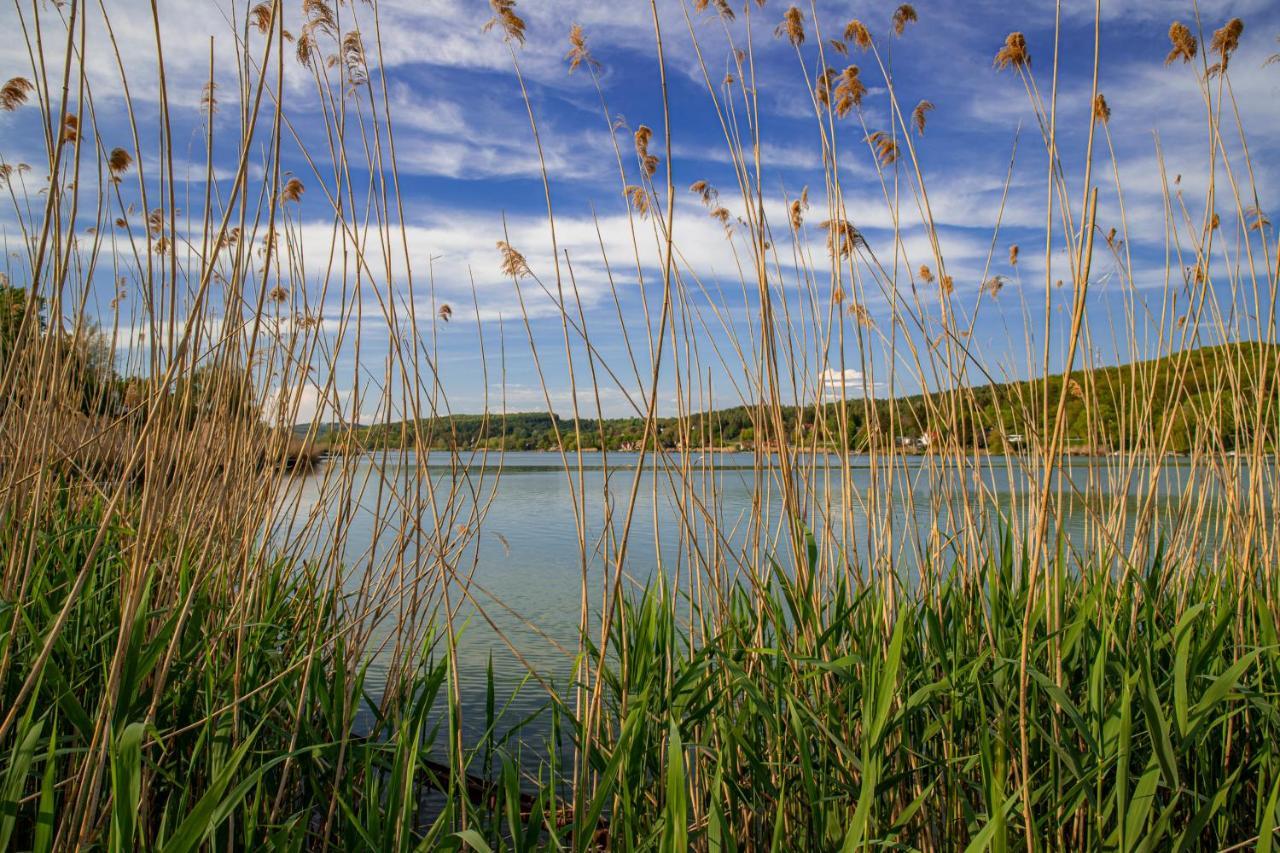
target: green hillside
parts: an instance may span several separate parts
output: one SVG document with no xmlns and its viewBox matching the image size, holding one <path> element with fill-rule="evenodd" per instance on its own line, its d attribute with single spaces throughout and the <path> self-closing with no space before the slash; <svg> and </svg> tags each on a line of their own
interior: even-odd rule
<svg viewBox="0 0 1280 853">
<path fill-rule="evenodd" d="M 1187 351 L 1153 360 L 1072 373 L 1067 380 L 1067 448 L 1108 451 L 1132 444 L 1152 424 L 1171 427 L 1170 449 L 1181 453 L 1200 443 L 1208 449 L 1231 450 L 1252 436 L 1259 420 L 1274 420 L 1280 412 L 1280 347 L 1255 343 L 1238 343 Z M 847 420 L 848 445 L 853 449 L 867 446 L 872 429 L 917 445 L 926 435 L 929 442 L 1002 449 L 1010 443 L 1032 442 L 1041 429 L 1043 380 L 981 385 L 958 394 L 936 393 L 905 397 L 788 408 L 782 413 L 793 442 L 830 448 L 839 443 L 841 419 Z M 362 443 L 370 447 L 411 447 L 419 443 L 428 448 L 539 450 L 576 446 L 574 422 L 558 415 L 540 412 L 436 417 L 414 424 L 403 422 L 363 428 Z M 740 406 L 696 414 L 682 421 L 669 416 L 658 420 L 657 441 L 664 448 L 751 448 L 757 444 L 759 410 Z M 644 430 L 640 417 L 583 421 L 579 424 L 583 448 L 638 449 Z M 1060 373 L 1048 379 L 1049 398 L 1055 406 L 1065 378 Z"/>
</svg>

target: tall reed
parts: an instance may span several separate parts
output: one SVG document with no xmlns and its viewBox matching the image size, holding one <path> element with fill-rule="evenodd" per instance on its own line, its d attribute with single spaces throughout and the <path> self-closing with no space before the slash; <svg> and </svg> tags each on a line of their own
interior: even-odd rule
<svg viewBox="0 0 1280 853">
<path fill-rule="evenodd" d="M 613 148 L 622 257 L 610 256 L 597 219 L 605 305 L 585 297 L 561 239 L 540 119 L 522 63 L 535 8 L 491 0 L 493 51 L 510 61 L 546 203 L 546 245 L 521 245 L 495 227 L 493 264 L 509 281 L 545 406 L 568 385 L 569 428 L 550 422 L 572 509 L 580 587 L 568 682 L 530 664 L 522 690 L 542 696 L 543 720 L 516 719 L 490 665 L 482 708 L 466 699 L 460 636 L 478 621 L 522 663 L 525 652 L 494 616 L 520 609 L 487 591 L 478 538 L 506 473 L 503 453 L 506 341 L 479 309 L 439 298 L 432 264 L 410 246 L 379 4 L 267 1 L 231 11 L 229 28 L 210 37 L 207 79 L 198 97 L 169 83 L 160 3 L 147 12 L 155 39 L 145 80 L 118 44 L 113 3 L 15 1 L 12 16 L 29 49 L 29 68 L 1 70 L 0 104 L 40 150 L 40 164 L 2 163 L 13 240 L 0 310 L 0 848 L 539 849 L 955 848 L 1271 849 L 1280 815 L 1277 467 L 1276 305 L 1280 251 L 1265 213 L 1231 73 L 1244 24 L 1172 26 L 1166 73 L 1192 75 L 1204 104 L 1205 188 L 1193 197 L 1162 171 L 1164 286 L 1144 291 L 1100 69 L 1102 14 L 1097 6 L 1086 117 L 1060 106 L 1061 22 L 1051 49 L 1015 31 L 993 48 L 993 73 L 1016 77 L 1036 126 L 1015 140 L 978 280 L 960 278 L 930 199 L 929 141 L 948 132 L 933 94 L 897 84 L 893 52 L 929 18 L 907 3 L 880 21 L 837 21 L 811 4 L 649 3 L 657 113 L 616 125 L 602 56 L 581 26 L 569 27 L 566 71 L 589 79 Z M 772 82 L 757 56 L 776 39 L 793 56 L 821 165 L 800 192 L 778 193 L 760 101 Z M 733 180 L 678 179 L 682 126 L 669 98 L 670 51 L 677 42 L 693 57 Z M 472 320 L 487 385 L 478 440 L 432 461 L 425 450 L 457 437 L 442 330 Z M 744 407 L 752 433 L 751 508 L 740 523 L 722 497 L 714 439 L 716 410 Z M 1020 383 L 997 384 L 1005 367 L 974 338 L 980 316 L 1015 291 L 1022 307 Z M 1043 231 L 1015 246 L 1002 224 L 1019 157 L 1043 165 Z M 703 215 L 721 224 L 737 279 L 713 282 L 690 258 Z M 603 422 L 610 397 L 638 420 L 638 453 L 608 453 Z M 190 157 L 176 99 L 200 103 L 198 175 L 179 176 Z M 889 226 L 869 239 L 853 157 Z M 96 106 L 122 104 L 130 138 L 106 138 Z M 1093 443 L 1107 425 L 1120 446 L 1073 458 L 1071 439 Z M 676 506 L 674 531 L 643 515 L 660 494 Z M 1119 309 L 1097 310 L 1101 269 L 1117 283 Z M 600 445 L 603 489 L 589 488 L 586 448 Z M 1022 280 L 1020 262 L 1043 253 L 1044 285 Z M 657 566 L 636 559 L 639 539 L 656 539 Z M 115 63 L 110 82 L 90 74 L 90 55 Z M 554 339 L 534 329 L 547 314 L 558 322 Z M 873 87 L 885 113 L 863 107 Z"/>
</svg>

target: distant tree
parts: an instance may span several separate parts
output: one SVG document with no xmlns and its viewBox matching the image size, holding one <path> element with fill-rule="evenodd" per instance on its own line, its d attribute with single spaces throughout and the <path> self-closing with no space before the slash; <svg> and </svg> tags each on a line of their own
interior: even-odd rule
<svg viewBox="0 0 1280 853">
<path fill-rule="evenodd" d="M 26 289 L 6 284 L 0 284 L 0 363 L 6 363 L 11 355 L 24 321 L 29 311 L 34 307 L 35 313 L 33 338 L 37 338 L 45 330 L 44 301 L 41 297 L 30 298 Z"/>
</svg>

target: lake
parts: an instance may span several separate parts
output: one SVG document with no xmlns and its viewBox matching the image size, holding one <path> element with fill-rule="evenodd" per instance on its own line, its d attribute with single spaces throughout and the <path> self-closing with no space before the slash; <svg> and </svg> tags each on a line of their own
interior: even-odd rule
<svg viewBox="0 0 1280 853">
<path fill-rule="evenodd" d="M 530 666 L 559 688 L 567 683 L 577 645 L 583 563 L 575 517 L 575 502 L 583 501 L 588 558 L 585 569 L 592 610 L 598 613 L 604 567 L 602 531 L 623 528 L 623 509 L 633 488 L 637 494 L 626 560 L 629 585 L 644 584 L 659 570 L 688 589 L 691 562 L 708 559 L 724 567 L 722 579 L 787 548 L 780 518 L 777 478 L 757 474 L 753 453 L 675 454 L 655 472 L 652 457 L 636 483 L 637 453 L 610 453 L 588 453 L 567 456 L 574 480 L 571 485 L 558 454 L 540 452 L 493 454 L 465 471 L 451 454 L 436 451 L 419 460 L 411 451 L 333 458 L 294 482 L 285 497 L 294 520 L 281 524 L 277 537 L 306 530 L 303 549 L 345 567 L 347 591 L 379 581 L 438 591 L 439 562 L 434 551 L 419 561 L 416 541 L 397 532 L 416 523 L 428 530 L 480 529 L 446 556 L 459 574 L 448 601 L 458 609 L 454 625 L 465 626 L 459 639 L 460 683 L 464 708 L 464 738 L 476 738 L 482 730 L 487 668 L 491 659 L 499 704 L 524 682 Z M 895 570 L 913 577 L 919 563 L 912 544 L 952 536 L 968 522 L 955 508 L 960 494 L 980 492 L 1016 520 L 1027 496 L 1009 485 L 1026 479 L 1019 460 L 998 456 L 971 458 L 948 474 L 949 482 L 964 484 L 948 497 L 935 494 L 937 457 L 894 457 L 892 483 L 887 468 L 875 472 L 866 457 L 850 456 L 846 480 L 838 456 L 804 457 L 807 486 L 806 519 L 821 541 L 848 542 L 867 553 L 892 530 Z M 1126 480 L 1119 460 L 1071 458 L 1063 465 L 1064 533 L 1081 546 L 1100 510 L 1115 506 L 1115 483 L 1127 483 L 1122 500 L 1131 517 L 1152 469 L 1143 464 Z M 1157 510 L 1161 518 L 1174 519 L 1196 474 L 1176 458 L 1160 465 Z M 509 711 L 511 722 L 542 706 L 546 697 L 537 684 L 526 684 Z M 385 647 L 374 654 L 369 673 L 371 694 L 378 697 L 391 655 Z M 373 629 L 374 647 L 391 639 L 396 613 L 385 613 Z M 850 486 L 851 511 L 844 513 L 844 482 Z M 612 524 L 606 525 L 606 493 L 612 498 Z M 345 526 L 345 539 L 325 534 Z"/>
</svg>

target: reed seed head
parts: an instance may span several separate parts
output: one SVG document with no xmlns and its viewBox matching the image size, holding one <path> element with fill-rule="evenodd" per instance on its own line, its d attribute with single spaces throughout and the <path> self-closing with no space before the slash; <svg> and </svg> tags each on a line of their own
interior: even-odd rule
<svg viewBox="0 0 1280 853">
<path fill-rule="evenodd" d="M 575 23 L 571 27 L 569 35 L 570 49 L 565 57 L 569 64 L 569 73 L 573 73 L 579 66 L 584 65 L 591 69 L 600 69 L 600 64 L 590 53 L 586 45 L 586 37 L 580 24 Z"/>
<path fill-rule="evenodd" d="M 1019 258 L 1019 247 L 1016 243 L 1009 247 L 1009 262 L 1011 266 L 1016 266 Z"/>
<path fill-rule="evenodd" d="M 26 79 L 22 77 L 15 77 L 8 80 L 0 89 L 0 109 L 7 111 L 13 111 L 27 102 L 34 91 L 33 85 Z"/>
<path fill-rule="evenodd" d="M 775 37 L 785 37 L 793 46 L 798 47 L 804 42 L 805 38 L 803 14 L 798 6 L 792 5 L 786 10 L 782 21 L 775 30 Z"/>
<path fill-rule="evenodd" d="M 867 244 L 862 234 L 853 224 L 846 220 L 838 219 L 820 222 L 818 226 L 827 230 L 827 247 L 830 254 L 844 259 L 850 257 L 858 247 L 866 248 Z"/>
<path fill-rule="evenodd" d="M 848 47 L 845 42 L 837 39 L 830 39 L 829 42 L 830 47 L 837 53 L 842 56 L 848 56 Z"/>
<path fill-rule="evenodd" d="M 1107 125 L 1111 116 L 1111 110 L 1107 102 L 1105 97 L 1102 93 L 1098 93 L 1095 97 L 1093 103 L 1093 120 Z"/>
<path fill-rule="evenodd" d="M 858 325 L 867 328 L 871 328 L 875 325 L 873 319 L 868 309 L 860 303 L 852 302 L 848 310 L 848 314 L 854 318 Z"/>
<path fill-rule="evenodd" d="M 361 85 L 368 81 L 368 74 L 362 38 L 358 30 L 352 30 L 344 35 L 341 42 L 341 56 L 346 69 L 349 83 L 353 85 Z"/>
<path fill-rule="evenodd" d="M 502 256 L 501 270 L 503 274 L 515 279 L 531 274 L 526 260 L 522 254 L 511 246 L 507 241 L 503 240 L 496 244 Z"/>
<path fill-rule="evenodd" d="M 1215 31 L 1212 37 L 1210 45 L 1211 49 L 1220 56 L 1220 69 L 1225 71 L 1230 56 L 1238 47 L 1244 24 L 1240 18 L 1233 18 L 1222 27 Z"/>
<path fill-rule="evenodd" d="M 272 25 L 272 4 L 269 2 L 260 2 L 250 9 L 248 17 L 249 24 L 263 34 L 269 33 Z"/>
<path fill-rule="evenodd" d="M 816 80 L 814 94 L 816 100 L 820 108 L 826 108 L 830 106 L 831 100 L 832 85 L 836 78 L 837 72 L 832 68 L 828 67 L 818 74 Z"/>
<path fill-rule="evenodd" d="M 635 185 L 628 185 L 624 187 L 624 195 L 627 199 L 631 207 L 643 218 L 647 216 L 650 206 L 650 198 L 647 192 L 643 186 Z"/>
<path fill-rule="evenodd" d="M 872 46 L 872 38 L 869 30 L 859 19 L 852 19 L 846 26 L 843 34 L 845 42 L 852 42 L 859 48 L 865 51 Z"/>
<path fill-rule="evenodd" d="M 526 26 L 524 20 L 515 13 L 516 0 L 489 0 L 494 16 L 483 25 L 482 31 L 487 32 L 495 28 L 500 29 L 503 34 L 504 41 L 513 42 L 523 46 L 526 38 L 525 30 Z"/>
<path fill-rule="evenodd" d="M 1190 29 L 1179 21 L 1174 21 L 1169 28 L 1168 35 L 1172 47 L 1164 62 L 1167 66 L 1180 58 L 1185 64 L 1189 62 L 1195 57 L 1197 50 L 1197 42 Z"/>
<path fill-rule="evenodd" d="M 1001 275 L 995 275 L 988 279 L 984 282 L 981 289 L 985 292 L 994 297 L 1003 289 L 1007 281 L 1005 277 Z"/>
<path fill-rule="evenodd" d="M 856 106 L 860 106 L 867 87 L 860 80 L 860 69 L 855 65 L 850 65 L 840 75 L 839 82 L 835 90 L 835 110 L 838 116 L 843 118 Z"/>
<path fill-rule="evenodd" d="M 921 100 L 912 112 L 912 122 L 919 134 L 923 135 L 925 129 L 927 116 L 925 115 L 935 108 L 933 102 L 926 100 Z"/>
<path fill-rule="evenodd" d="M 635 149 L 645 175 L 651 177 L 655 174 L 658 164 L 658 157 L 649 153 L 648 148 L 653 136 L 652 129 L 642 124 L 637 129 L 634 134 Z"/>
<path fill-rule="evenodd" d="M 902 36 L 908 23 L 918 22 L 918 16 L 916 11 L 912 5 L 904 3 L 897 8 L 894 13 L 892 19 L 892 24 L 894 32 L 897 36 Z"/>
<path fill-rule="evenodd" d="M 1239 44 L 1239 39 L 1244 27 L 1243 21 L 1239 18 L 1233 18 L 1222 27 L 1214 32 L 1211 42 L 1211 47 L 1214 51 L 1225 55 L 1235 51 Z"/>
<path fill-rule="evenodd" d="M 60 138 L 62 142 L 72 144 L 77 144 L 80 138 L 79 131 L 79 117 L 73 114 L 67 114 L 63 120 L 62 128 Z"/>
<path fill-rule="evenodd" d="M 1267 216 L 1258 206 L 1247 207 L 1244 212 L 1248 230 L 1261 232 L 1270 227 L 1271 221 Z"/>
<path fill-rule="evenodd" d="M 934 276 L 928 265 L 921 265 L 919 269 L 919 278 L 926 283 L 932 283 L 934 280 Z"/>
<path fill-rule="evenodd" d="M 948 296 L 952 294 L 954 290 L 954 282 L 952 276 L 948 275 L 942 275 L 939 280 L 940 291 L 944 295 Z"/>
<path fill-rule="evenodd" d="M 699 196 L 702 203 L 706 206 L 710 207 L 718 197 L 718 191 L 705 180 L 697 180 L 690 187 L 691 192 Z"/>
<path fill-rule="evenodd" d="M 892 165 L 900 156 L 898 144 L 891 136 L 883 131 L 875 131 L 865 139 L 872 147 L 878 160 L 882 166 Z"/>
<path fill-rule="evenodd" d="M 804 211 L 808 209 L 809 205 L 808 198 L 808 189 L 806 185 L 802 190 L 800 197 L 792 201 L 789 207 L 789 217 L 791 226 L 793 230 L 798 232 L 801 228 L 803 224 L 803 217 Z"/>
<path fill-rule="evenodd" d="M 446 323 L 450 321 L 453 315 L 453 309 L 449 304 L 445 303 L 439 307 L 437 314 L 442 321 Z"/>
<path fill-rule="evenodd" d="M 303 12 L 307 19 L 307 23 L 304 27 L 304 33 L 308 30 L 321 30 L 327 32 L 330 36 L 337 37 L 337 23 L 332 8 L 326 0 L 303 0 L 302 6 Z"/>
<path fill-rule="evenodd" d="M 120 147 L 116 147 L 110 153 L 108 159 L 108 169 L 112 175 L 118 175 L 127 171 L 132 165 L 133 159 L 127 150 Z"/>
<path fill-rule="evenodd" d="M 997 52 L 994 62 L 995 67 L 999 70 L 1004 70 L 1011 67 L 1018 69 L 1026 68 L 1030 63 L 1030 58 L 1024 34 L 1016 31 L 1008 34 L 1002 48 Z"/>
<path fill-rule="evenodd" d="M 305 191 L 305 188 L 301 180 L 296 177 L 291 177 L 286 183 L 282 193 L 282 197 L 283 201 L 296 203 L 300 201 Z"/>
<path fill-rule="evenodd" d="M 304 27 L 301 34 L 296 43 L 295 54 L 297 61 L 304 66 L 309 66 L 313 58 L 315 49 L 315 40 L 309 27 Z"/>
</svg>

